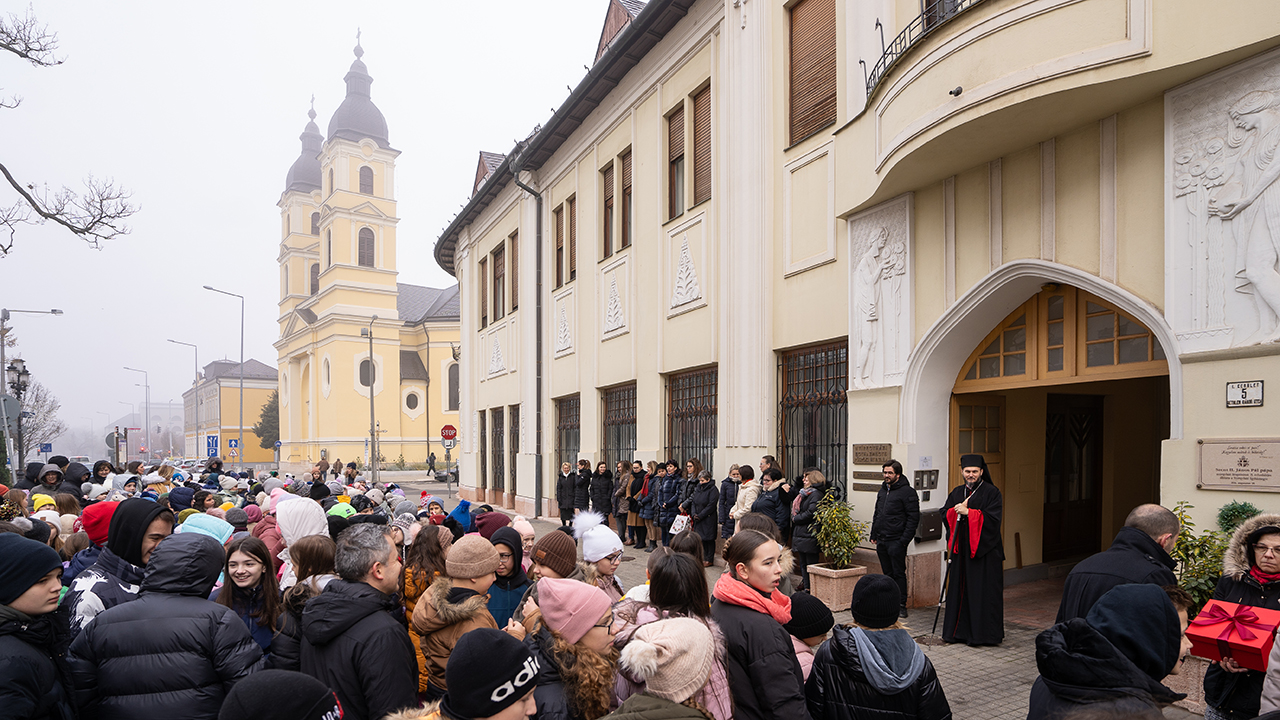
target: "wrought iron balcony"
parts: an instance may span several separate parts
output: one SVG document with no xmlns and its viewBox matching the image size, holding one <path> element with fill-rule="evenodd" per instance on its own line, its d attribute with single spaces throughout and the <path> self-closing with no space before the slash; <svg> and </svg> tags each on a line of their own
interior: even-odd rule
<svg viewBox="0 0 1280 720">
<path fill-rule="evenodd" d="M 911 21 L 888 45 L 866 79 L 866 87 L 868 102 L 883 78 L 909 49 L 950 20 L 983 0 L 927 0 L 922 13 Z"/>
</svg>

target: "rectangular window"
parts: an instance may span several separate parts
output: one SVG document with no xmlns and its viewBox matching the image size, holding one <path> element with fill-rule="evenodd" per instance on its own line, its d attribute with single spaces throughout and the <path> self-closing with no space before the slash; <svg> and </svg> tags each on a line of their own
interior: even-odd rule
<svg viewBox="0 0 1280 720">
<path fill-rule="evenodd" d="M 629 150 L 619 158 L 622 166 L 621 189 L 621 239 L 620 248 L 628 248 L 632 243 L 632 217 L 633 213 L 632 204 L 632 155 Z"/>
<path fill-rule="evenodd" d="M 798 477 L 806 467 L 817 467 L 826 477 L 830 488 L 842 499 L 847 498 L 847 477 L 846 456 L 848 441 L 847 381 L 849 369 L 847 340 L 839 342 L 779 353 L 778 459 L 787 478 Z"/>
<path fill-rule="evenodd" d="M 488 324 L 488 280 L 487 273 L 488 271 L 486 258 L 481 258 L 478 263 L 478 272 L 480 283 L 479 293 L 480 299 L 480 327 L 485 328 Z"/>
<path fill-rule="evenodd" d="M 499 407 L 491 410 L 492 426 L 492 472 L 491 481 L 488 486 L 492 489 L 500 491 L 505 490 L 505 464 L 504 435 L 504 408 Z"/>
<path fill-rule="evenodd" d="M 520 447 L 520 405 L 511 405 L 508 410 L 509 427 L 508 458 L 507 469 L 508 467 L 509 482 L 505 485 L 511 493 L 516 491 L 516 478 L 517 458 Z"/>
<path fill-rule="evenodd" d="M 712 191 L 711 88 L 707 86 L 693 97 L 694 124 L 693 153 L 694 203 L 698 204 L 711 198 Z"/>
<path fill-rule="evenodd" d="M 572 466 L 576 465 L 577 457 L 580 450 L 580 396 L 576 394 L 555 401 L 557 422 L 556 431 L 557 444 L 556 448 L 557 466 L 556 471 L 558 475 L 560 465 L 567 462 Z"/>
<path fill-rule="evenodd" d="M 837 77 L 836 0 L 801 0 L 790 9 L 790 144 L 797 143 L 836 121 L 837 113 Z"/>
<path fill-rule="evenodd" d="M 685 145 L 684 112 L 683 104 L 668 116 L 668 139 L 669 161 L 668 183 L 669 199 L 669 212 L 668 219 L 672 219 L 682 214 L 684 210 L 684 167 Z"/>
<path fill-rule="evenodd" d="M 614 466 L 618 460 L 635 458 L 637 444 L 636 433 L 636 383 L 628 384 L 603 390 L 602 395 L 604 407 L 603 423 L 604 439 L 602 460 L 606 462 L 608 467 Z"/>
<path fill-rule="evenodd" d="M 492 302 L 493 308 L 492 314 L 494 322 L 501 319 L 505 316 L 505 253 L 504 248 L 501 244 L 492 252 L 493 272 L 493 298 Z"/>
<path fill-rule="evenodd" d="M 612 164 L 603 171 L 603 189 L 604 195 L 602 219 L 602 257 L 607 258 L 613 254 L 613 221 L 614 199 L 614 167 Z"/>
<path fill-rule="evenodd" d="M 697 457 L 704 469 L 711 470 L 713 452 L 717 445 L 717 399 L 718 369 L 716 367 L 671 375 L 668 384 L 668 434 L 667 457 L 683 462 Z"/>
<path fill-rule="evenodd" d="M 576 277 L 576 198 L 570 198 L 566 203 L 566 208 L 568 228 L 568 260 L 567 281 L 573 281 Z"/>
<path fill-rule="evenodd" d="M 555 267 L 554 271 L 555 279 L 555 288 L 559 288 L 563 286 L 564 282 L 564 217 L 563 208 L 558 208 L 553 212 L 554 218 L 555 254 L 554 261 Z"/>
<path fill-rule="evenodd" d="M 478 410 L 478 431 L 479 435 L 477 451 L 480 465 L 479 470 L 479 479 L 481 488 L 488 488 L 488 482 L 487 432 L 486 427 L 487 412 L 484 410 Z"/>
<path fill-rule="evenodd" d="M 512 234 L 509 239 L 510 253 L 510 275 L 511 297 L 511 309 L 513 312 L 518 309 L 518 302 L 519 296 L 518 292 L 519 268 L 518 262 L 519 256 L 519 232 Z"/>
</svg>

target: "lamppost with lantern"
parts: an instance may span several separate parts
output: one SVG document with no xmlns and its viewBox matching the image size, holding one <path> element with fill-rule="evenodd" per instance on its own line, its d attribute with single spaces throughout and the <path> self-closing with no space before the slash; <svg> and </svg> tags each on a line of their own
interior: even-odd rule
<svg viewBox="0 0 1280 720">
<path fill-rule="evenodd" d="M 7 325 L 12 313 L 37 314 L 48 314 L 59 316 L 63 314 L 62 309 L 38 310 L 19 310 L 4 308 L 0 308 L 0 371 L 5 372 L 7 378 L 9 363 L 6 362 L 5 353 L 9 329 Z M 11 477 L 16 476 L 16 471 L 22 468 L 21 463 L 14 468 L 11 463 L 12 456 L 9 430 L 10 429 L 7 406 L 0 398 L 0 426 L 3 432 L 3 447 L 5 463 L 11 467 L 14 471 Z"/>
</svg>

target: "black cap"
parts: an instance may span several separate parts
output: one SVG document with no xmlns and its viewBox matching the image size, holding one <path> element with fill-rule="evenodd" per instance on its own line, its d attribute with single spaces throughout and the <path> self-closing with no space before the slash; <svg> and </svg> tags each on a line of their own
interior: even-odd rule
<svg viewBox="0 0 1280 720">
<path fill-rule="evenodd" d="M 334 692 L 319 680 L 299 672 L 272 669 L 258 671 L 237 682 L 226 697 L 218 716 L 218 720 L 325 720 L 342 717 L 343 712 Z"/>
<path fill-rule="evenodd" d="M 858 625 L 872 629 L 881 629 L 891 626 L 898 620 L 900 604 L 900 590 L 896 582 L 887 576 L 878 574 L 868 574 L 859 579 L 852 594 L 851 611 L 854 620 Z"/>
<path fill-rule="evenodd" d="M 791 635 L 801 640 L 823 636 L 834 627 L 834 617 L 832 612 L 825 603 L 806 592 L 796 592 L 790 597 L 791 603 L 791 619 L 784 627 Z"/>
<path fill-rule="evenodd" d="M 524 643 L 499 630 L 488 628 L 479 628 L 466 633 L 458 641 L 449 658 L 445 673 L 446 682 L 449 688 L 441 702 L 441 708 L 447 716 L 461 719 L 491 717 L 522 700 L 535 688 L 540 665 Z"/>
</svg>

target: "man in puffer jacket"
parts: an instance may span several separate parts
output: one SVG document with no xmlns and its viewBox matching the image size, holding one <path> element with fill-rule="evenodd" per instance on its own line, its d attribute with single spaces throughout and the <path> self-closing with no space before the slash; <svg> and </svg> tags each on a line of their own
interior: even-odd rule
<svg viewBox="0 0 1280 720">
<path fill-rule="evenodd" d="M 193 720 L 216 720 L 224 698 L 235 682 L 264 667 L 263 652 L 235 611 L 206 599 L 224 566 L 224 551 L 216 540 L 195 532 L 166 537 L 153 552 L 142 582 L 140 598 L 103 612 L 72 642 L 69 663 L 82 719 L 183 718 Z"/>
<path fill-rule="evenodd" d="M 1049 720 L 1066 717 L 1085 709 L 1100 716 L 1161 720 L 1163 708 L 1185 697 L 1160 684 L 1166 676 L 1178 673 L 1191 645 L 1185 636 L 1187 609 L 1194 601 L 1185 591 L 1146 584 L 1128 584 L 1115 587 L 1098 600 L 1085 618 L 1076 618 L 1056 625 L 1038 635 L 1036 657 L 1040 674 L 1030 693 L 1028 720 Z"/>
<path fill-rule="evenodd" d="M 92 481 L 92 473 L 90 469 L 81 463 L 77 462 L 71 462 L 64 471 L 65 477 L 65 485 L 68 487 L 73 487 L 81 491 L 78 497 L 82 507 L 84 507 L 86 502 L 83 491 L 81 489 L 83 484 Z M 60 492 L 65 492 L 65 490 L 60 490 Z"/>
<path fill-rule="evenodd" d="M 65 479 L 63 471 L 55 464 L 50 463 L 43 466 L 40 471 L 36 485 L 31 494 L 40 493 L 53 497 L 60 493 L 73 494 L 83 506 L 84 497 L 78 482 L 74 484 Z"/>
<path fill-rule="evenodd" d="M 112 516 L 106 544 L 95 562 L 71 583 L 59 609 L 67 617 L 72 641 L 99 614 L 106 610 L 137 598 L 149 558 L 158 543 L 173 532 L 174 516 L 166 507 L 141 498 L 131 498 L 118 504 Z"/>
</svg>

